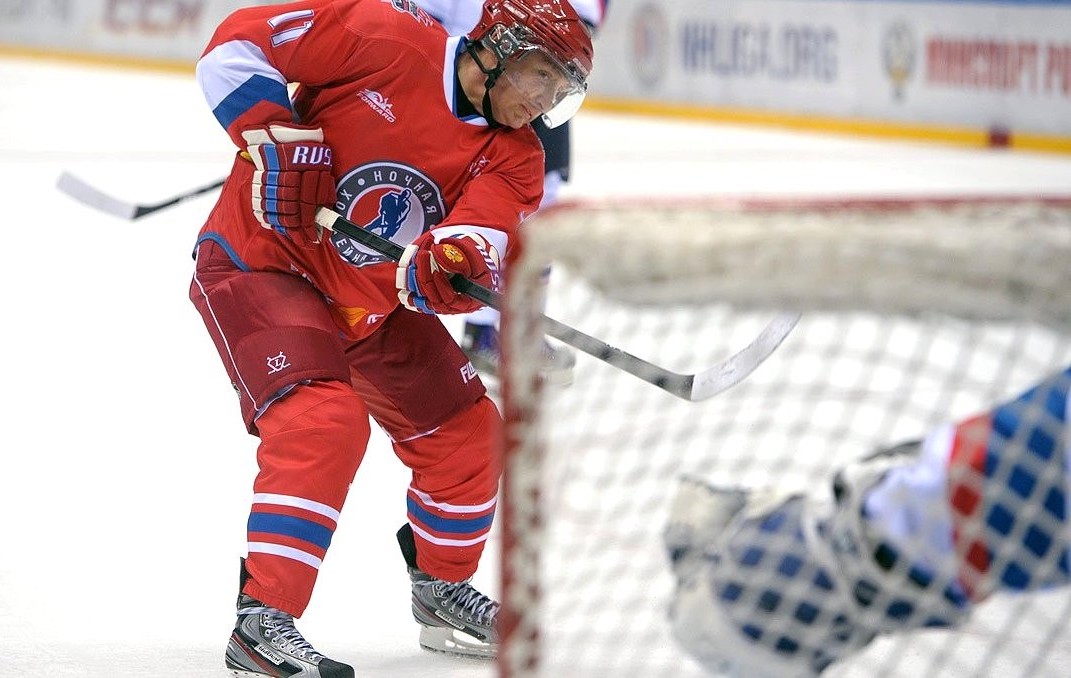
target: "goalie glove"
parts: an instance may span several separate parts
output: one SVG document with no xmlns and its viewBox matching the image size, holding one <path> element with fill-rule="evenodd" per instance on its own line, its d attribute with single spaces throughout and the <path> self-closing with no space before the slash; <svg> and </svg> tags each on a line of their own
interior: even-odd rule
<svg viewBox="0 0 1071 678">
<path fill-rule="evenodd" d="M 926 563 L 917 540 L 895 541 L 866 517 L 862 502 L 872 487 L 892 469 L 910 465 L 918 445 L 910 444 L 886 450 L 840 470 L 831 496 L 759 492 L 711 486 L 689 478 L 682 483 L 663 537 L 677 582 L 670 612 L 672 633 L 681 646 L 713 672 L 735 678 L 816 678 L 835 662 L 858 653 L 877 636 L 925 627 L 956 627 L 964 621 L 971 608 L 956 577 L 956 568 Z"/>
<path fill-rule="evenodd" d="M 407 309 L 432 314 L 458 314 L 472 312 L 482 307 L 483 303 L 456 291 L 451 285 L 450 278 L 454 275 L 460 275 L 495 291 L 499 288 L 501 260 L 497 248 L 483 236 L 475 232 L 455 232 L 447 227 L 425 232 L 405 248 L 396 272 L 396 284 L 400 301 Z"/>
<path fill-rule="evenodd" d="M 243 130 L 242 136 L 249 145 L 246 152 L 256 168 L 252 180 L 252 209 L 260 224 L 304 246 L 310 246 L 321 241 L 321 230 L 314 219 L 318 206 L 334 204 L 337 189 L 332 173 L 332 155 L 330 147 L 323 143 L 323 130 L 275 124 Z"/>
</svg>

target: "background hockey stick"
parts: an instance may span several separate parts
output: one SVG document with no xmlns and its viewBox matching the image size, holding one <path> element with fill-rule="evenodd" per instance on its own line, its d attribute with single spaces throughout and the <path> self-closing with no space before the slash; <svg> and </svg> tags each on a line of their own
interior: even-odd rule
<svg viewBox="0 0 1071 678">
<path fill-rule="evenodd" d="M 85 204 L 123 219 L 134 220 L 180 203 L 184 201 L 221 188 L 225 181 L 221 179 L 210 184 L 193 189 L 157 203 L 147 204 L 138 204 L 126 202 L 105 193 L 67 172 L 63 172 L 57 180 L 57 189 Z"/>
<path fill-rule="evenodd" d="M 707 399 L 742 381 L 778 347 L 795 326 L 800 317 L 798 313 L 782 313 L 775 317 L 747 347 L 712 367 L 696 374 L 680 374 L 661 367 L 621 350 L 554 319 L 543 316 L 544 332 L 610 365 L 640 378 L 677 397 L 691 401 Z M 400 259 L 404 251 L 403 247 L 355 224 L 328 208 L 320 207 L 316 219 L 320 226 L 345 236 L 395 261 Z M 501 294 L 459 276 L 451 278 L 451 285 L 458 291 L 499 310 L 503 307 Z"/>
</svg>

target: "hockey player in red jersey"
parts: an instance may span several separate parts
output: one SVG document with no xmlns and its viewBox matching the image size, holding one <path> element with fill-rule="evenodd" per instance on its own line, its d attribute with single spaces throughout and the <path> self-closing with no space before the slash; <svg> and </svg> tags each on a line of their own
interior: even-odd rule
<svg viewBox="0 0 1071 678">
<path fill-rule="evenodd" d="M 516 228 L 540 204 L 543 154 L 530 122 L 539 117 L 553 126 L 571 117 L 583 100 L 593 55 L 589 33 L 566 0 L 489 0 L 470 38 L 452 37 L 410 0 L 306 0 L 236 11 L 219 26 L 198 64 L 197 76 L 211 109 L 238 149 L 231 174 L 198 238 L 191 299 L 201 314 L 235 388 L 247 430 L 260 438 L 235 628 L 227 647 L 226 664 L 238 675 L 350 677 L 354 669 L 317 652 L 293 626 L 305 608 L 369 436 L 371 416 L 389 437 L 399 458 L 413 471 L 407 495 L 407 522 L 397 535 L 411 577 L 413 613 L 421 628 L 420 644 L 428 649 L 479 657 L 495 656 L 497 604 L 467 583 L 477 568 L 496 506 L 500 417 L 470 363 L 434 314 L 473 312 L 480 304 L 453 291 L 448 276 L 458 273 L 495 288 Z M 397 264 L 340 235 L 321 232 L 313 217 L 322 204 L 407 248 Z M 449 625 L 436 614 L 446 608 L 460 621 Z"/>
<path fill-rule="evenodd" d="M 532 125 L 544 149 L 544 190 L 540 209 L 545 209 L 555 204 L 563 184 L 568 182 L 571 169 L 571 124 L 569 120 L 553 129 L 537 118 Z M 465 316 L 460 341 L 467 355 L 482 375 L 497 377 L 500 347 L 498 327 L 499 315 L 495 309 L 483 308 Z M 452 35 L 468 35 L 479 19 L 483 3 L 479 0 L 417 0 L 418 4 L 438 21 Z M 571 383 L 576 359 L 572 349 L 544 340 L 540 373 L 546 383 L 565 385 Z M 594 35 L 604 20 L 610 0 L 568 0 L 572 6 Z"/>
</svg>

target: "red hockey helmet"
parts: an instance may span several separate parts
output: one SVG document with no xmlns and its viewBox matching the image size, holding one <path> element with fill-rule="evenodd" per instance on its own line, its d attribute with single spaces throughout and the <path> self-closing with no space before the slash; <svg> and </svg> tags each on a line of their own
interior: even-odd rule
<svg viewBox="0 0 1071 678">
<path fill-rule="evenodd" d="M 567 0 L 486 0 L 479 21 L 469 34 L 469 38 L 492 51 L 498 60 L 498 66 L 488 82 L 492 83 L 503 72 L 509 77 L 509 62 L 518 62 L 536 52 L 540 53 L 560 70 L 560 81 L 553 85 L 549 105 L 543 107 L 543 118 L 549 127 L 556 127 L 572 117 L 580 107 L 586 94 L 588 77 L 593 66 L 593 48 L 590 30 Z M 535 82 L 513 83 L 530 91 Z"/>
</svg>

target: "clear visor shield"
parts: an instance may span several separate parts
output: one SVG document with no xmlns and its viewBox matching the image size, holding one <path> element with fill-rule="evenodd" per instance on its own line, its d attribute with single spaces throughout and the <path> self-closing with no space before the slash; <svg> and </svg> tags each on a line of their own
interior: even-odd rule
<svg viewBox="0 0 1071 678">
<path fill-rule="evenodd" d="M 507 60 L 503 76 L 540 115 L 549 128 L 557 127 L 571 118 L 580 109 L 586 94 L 586 83 L 579 80 L 541 48 L 532 46 L 515 51 Z"/>
</svg>

